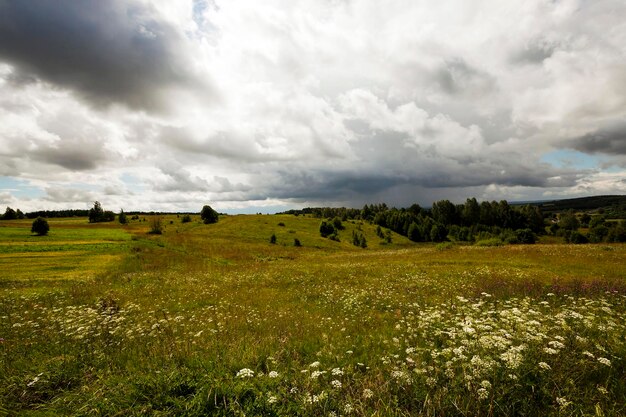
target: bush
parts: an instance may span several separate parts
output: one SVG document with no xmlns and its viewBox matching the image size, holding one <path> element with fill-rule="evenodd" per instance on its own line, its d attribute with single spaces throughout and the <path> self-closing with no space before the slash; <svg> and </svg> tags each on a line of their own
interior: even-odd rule
<svg viewBox="0 0 626 417">
<path fill-rule="evenodd" d="M 515 235 L 517 242 L 517 243 L 524 244 L 534 244 L 536 241 L 536 235 L 529 229 L 519 229 L 515 231 Z"/>
<path fill-rule="evenodd" d="M 270 243 L 272 244 L 276 244 L 277 240 L 276 235 L 274 234 L 272 234 L 270 238 Z"/>
<path fill-rule="evenodd" d="M 333 224 L 323 220 L 320 224 L 319 230 L 322 237 L 328 237 L 333 234 L 337 235 L 334 227 Z"/>
<path fill-rule="evenodd" d="M 352 234 L 352 243 L 353 245 L 358 247 L 365 248 L 367 247 L 367 242 L 365 237 L 362 232 L 353 231 Z"/>
<path fill-rule="evenodd" d="M 609 229 L 602 224 L 593 227 L 589 229 L 588 234 L 588 238 L 590 242 L 594 243 L 598 243 L 603 242 L 609 233 Z"/>
<path fill-rule="evenodd" d="M 201 213 L 201 217 L 204 223 L 204 224 L 208 224 L 217 223 L 219 219 L 219 216 L 217 212 L 209 206 L 207 205 L 206 205 L 202 208 Z"/>
<path fill-rule="evenodd" d="M 335 229 L 338 230 L 344 230 L 344 227 L 340 218 L 339 217 L 335 217 L 332 221 L 332 223 Z"/>
<path fill-rule="evenodd" d="M 285 227 L 285 224 L 283 222 L 279 222 L 278 225 L 280 227 Z"/>
<path fill-rule="evenodd" d="M 149 234 L 162 234 L 163 230 L 162 222 L 160 217 L 153 217 L 150 222 L 150 229 Z"/>
<path fill-rule="evenodd" d="M 589 242 L 587 238 L 582 234 L 580 232 L 574 231 L 566 235 L 566 241 L 567 243 L 578 244 L 584 244 Z"/>
<path fill-rule="evenodd" d="M 37 219 L 33 221 L 31 229 L 31 233 L 35 233 L 40 236 L 47 235 L 48 232 L 50 228 L 49 227 L 48 223 L 44 218 L 40 217 L 37 218 Z"/>
<path fill-rule="evenodd" d="M 442 251 L 454 248 L 454 244 L 451 242 L 440 242 L 442 243 L 438 243 L 435 247 L 436 250 L 441 251 Z"/>
<path fill-rule="evenodd" d="M 182 216 L 181 221 L 183 223 L 187 223 L 192 221 L 192 219 L 190 215 L 188 214 L 186 214 Z"/>
<path fill-rule="evenodd" d="M 299 239 L 298 238 L 294 238 L 294 246 L 297 247 L 301 247 L 302 245 Z"/>
</svg>

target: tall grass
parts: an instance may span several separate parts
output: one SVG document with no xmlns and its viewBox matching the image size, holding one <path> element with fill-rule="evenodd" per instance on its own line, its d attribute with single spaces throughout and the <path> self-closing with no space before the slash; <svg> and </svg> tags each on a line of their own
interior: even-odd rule
<svg viewBox="0 0 626 417">
<path fill-rule="evenodd" d="M 415 245 L 396 235 L 385 245 L 371 225 L 345 222 L 338 243 L 319 237 L 318 219 L 286 216 L 227 216 L 214 225 L 165 221 L 163 235 L 148 236 L 149 221 L 115 227 L 132 237 L 121 258 L 107 264 L 93 277 L 46 281 L 45 273 L 21 286 L 5 287 L 0 298 L 0 413 L 66 415 L 572 415 L 622 415 L 626 413 L 624 357 L 626 353 L 625 247 L 617 245 L 549 245 L 486 247 Z M 359 227 L 368 241 L 367 250 L 353 246 L 349 237 Z M 68 258 L 59 255 L 57 267 L 64 267 Z M 292 246 L 297 237 L 303 247 Z M 14 261 L 19 253 L 6 253 Z M 267 239 L 276 234 L 275 246 Z"/>
</svg>

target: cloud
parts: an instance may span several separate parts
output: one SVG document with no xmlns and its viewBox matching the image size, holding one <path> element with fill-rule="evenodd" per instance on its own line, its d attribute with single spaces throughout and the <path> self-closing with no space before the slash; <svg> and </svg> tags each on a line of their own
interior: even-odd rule
<svg viewBox="0 0 626 417">
<path fill-rule="evenodd" d="M 621 121 L 605 127 L 603 127 L 579 137 L 565 142 L 566 145 L 581 152 L 590 153 L 601 153 L 611 155 L 618 155 L 622 156 L 626 155 L 626 121 Z"/>
<path fill-rule="evenodd" d="M 140 0 L 33 2 L 8 0 L 0 5 L 0 174 L 25 180 L 50 193 L 19 200 L 25 207 L 38 204 L 59 207 L 91 196 L 112 207 L 187 210 L 215 201 L 217 208 L 314 204 L 360 205 L 372 198 L 392 204 L 429 203 L 442 197 L 461 201 L 468 197 L 529 199 L 599 190 L 619 192 L 621 171 L 605 178 L 599 174 L 623 165 L 626 106 L 626 3 L 614 0 L 591 3 L 574 0 L 532 0 L 521 2 L 393 2 L 384 5 L 372 0 L 288 2 Z M 543 163 L 545 154 L 571 148 L 584 152 L 608 154 L 583 166 Z"/>
<path fill-rule="evenodd" d="M 181 87 L 203 89 L 204 85 L 193 75 L 188 66 L 189 59 L 184 54 L 184 40 L 179 30 L 168 23 L 147 2 L 114 0 L 102 2 L 97 0 L 78 1 L 66 0 L 52 2 L 41 0 L 28 1 L 8 0 L 0 3 L 0 58 L 18 66 L 20 71 L 12 75 L 10 79 L 25 82 L 32 79 L 33 75 L 53 84 L 73 90 L 94 104 L 122 103 L 135 108 L 154 109 L 163 105 L 163 94 L 168 88 Z"/>
<path fill-rule="evenodd" d="M 62 203 L 88 203 L 97 199 L 96 194 L 93 192 L 81 189 L 60 187 L 58 186 L 52 186 L 45 189 L 46 195 L 43 199 L 51 202 Z"/>
</svg>

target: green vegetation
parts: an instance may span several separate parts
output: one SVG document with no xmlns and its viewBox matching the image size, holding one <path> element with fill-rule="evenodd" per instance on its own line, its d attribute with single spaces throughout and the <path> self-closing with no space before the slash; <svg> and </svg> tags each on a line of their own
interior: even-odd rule
<svg viewBox="0 0 626 417">
<path fill-rule="evenodd" d="M 164 229 L 161 218 L 160 216 L 153 216 L 150 221 L 150 229 L 148 233 L 151 234 L 162 234 Z"/>
<path fill-rule="evenodd" d="M 122 208 L 120 211 L 120 213 L 118 216 L 118 220 L 120 224 L 124 225 L 128 223 L 128 220 L 126 215 L 123 210 Z"/>
<path fill-rule="evenodd" d="M 208 224 L 217 223 L 219 219 L 219 216 L 217 212 L 209 206 L 205 205 L 202 209 L 200 214 L 202 221 L 203 219 L 204 224 Z"/>
<path fill-rule="evenodd" d="M 105 222 L 109 222 L 115 220 L 115 214 L 111 211 L 104 211 L 101 205 L 98 201 L 94 201 L 94 207 L 89 210 L 89 215 L 88 215 L 90 223 Z"/>
<path fill-rule="evenodd" d="M 177 216 L 144 216 L 148 220 L 128 223 L 88 223 L 87 218 L 51 219 L 49 236 L 34 237 L 29 233 L 30 219 L 0 222 L 0 270 L 7 271 L 0 278 L 0 415 L 302 415 L 404 416 L 409 415 L 593 415 L 618 416 L 626 414 L 626 261 L 626 246 L 618 244 L 545 244 L 563 237 L 540 236 L 537 245 L 478 246 L 455 242 L 416 244 L 385 226 L 349 218 L 341 221 L 343 230 L 332 229 L 339 241 L 320 237 L 320 219 L 307 215 L 225 216 L 209 228 L 198 222 L 172 222 Z M 148 235 L 154 217 L 164 224 L 161 235 Z M 364 236 L 369 249 L 354 246 L 351 236 Z M 294 245 L 268 243 L 271 234 L 281 243 L 294 241 Z M 508 236 L 524 238 L 526 232 Z"/>
<path fill-rule="evenodd" d="M 31 233 L 34 233 L 40 236 L 43 236 L 48 234 L 50 228 L 49 227 L 48 223 L 44 218 L 38 217 L 37 219 L 33 221 L 31 228 Z"/>
</svg>

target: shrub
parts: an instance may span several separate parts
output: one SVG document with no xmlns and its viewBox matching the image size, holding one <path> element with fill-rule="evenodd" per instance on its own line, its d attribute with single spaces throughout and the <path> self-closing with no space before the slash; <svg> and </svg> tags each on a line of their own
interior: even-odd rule
<svg viewBox="0 0 626 417">
<path fill-rule="evenodd" d="M 35 233 L 40 236 L 47 235 L 48 232 L 50 228 L 49 227 L 47 220 L 41 217 L 39 217 L 33 221 L 31 229 L 31 233 Z"/>
<path fill-rule="evenodd" d="M 280 227 L 285 227 L 285 224 L 283 222 L 279 222 L 278 225 Z"/>
<path fill-rule="evenodd" d="M 149 234 L 162 234 L 163 230 L 162 222 L 160 217 L 153 217 L 150 221 L 150 229 Z"/>
<path fill-rule="evenodd" d="M 436 250 L 441 251 L 447 250 L 453 248 L 453 246 L 454 246 L 452 242 L 443 242 L 439 243 L 435 246 Z"/>
<path fill-rule="evenodd" d="M 524 244 L 534 244 L 536 241 L 536 235 L 529 229 L 519 229 L 515 231 L 515 235 L 517 240 L 517 243 Z"/>
<path fill-rule="evenodd" d="M 277 240 L 276 235 L 274 234 L 272 234 L 270 238 L 270 243 L 272 244 L 276 244 Z"/>
<path fill-rule="evenodd" d="M 329 239 L 333 241 L 340 242 L 340 240 L 336 232 L 334 232 L 328 236 Z"/>
<path fill-rule="evenodd" d="M 566 236 L 566 241 L 567 243 L 580 244 L 584 244 L 589 242 L 587 238 L 582 234 L 580 232 L 574 231 L 567 235 Z"/>
<path fill-rule="evenodd" d="M 301 247 L 302 245 L 299 239 L 298 238 L 294 238 L 294 246 L 297 247 Z"/>
<path fill-rule="evenodd" d="M 337 230 L 344 230 L 344 227 L 340 218 L 339 217 L 335 217 L 332 221 L 332 223 L 333 227 Z"/>
<path fill-rule="evenodd" d="M 330 235 L 335 234 L 336 236 L 336 232 L 334 227 L 333 224 L 323 220 L 320 224 L 319 230 L 322 237 L 330 237 Z"/>
<path fill-rule="evenodd" d="M 215 223 L 219 220 L 219 216 L 217 212 L 209 206 L 207 205 L 206 205 L 202 208 L 201 213 L 201 217 L 205 225 L 206 224 L 210 224 Z"/>
<path fill-rule="evenodd" d="M 593 243 L 598 243 L 603 242 L 609 233 L 609 229 L 604 225 L 600 224 L 589 229 L 588 236 L 589 241 Z"/>
<path fill-rule="evenodd" d="M 181 221 L 183 223 L 187 223 L 192 221 L 192 219 L 190 215 L 188 214 L 186 214 L 182 216 Z"/>
</svg>

